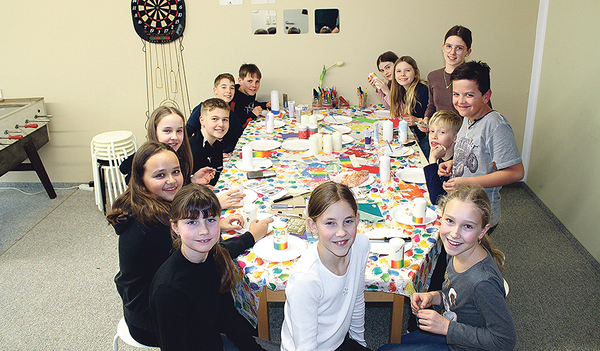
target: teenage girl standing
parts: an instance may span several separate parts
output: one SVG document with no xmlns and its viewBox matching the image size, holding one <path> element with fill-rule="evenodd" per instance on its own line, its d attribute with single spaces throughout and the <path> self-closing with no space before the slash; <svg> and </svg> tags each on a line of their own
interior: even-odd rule
<svg viewBox="0 0 600 351">
<path fill-rule="evenodd" d="M 369 83 L 376 89 L 376 92 L 380 99 L 386 109 L 390 109 L 390 102 L 389 95 L 392 82 L 394 79 L 394 64 L 398 58 L 396 54 L 391 51 L 387 51 L 380 55 L 377 59 L 376 65 L 380 73 L 384 76 L 385 80 L 378 78 L 374 78 L 370 76 L 368 78 Z"/>
</svg>

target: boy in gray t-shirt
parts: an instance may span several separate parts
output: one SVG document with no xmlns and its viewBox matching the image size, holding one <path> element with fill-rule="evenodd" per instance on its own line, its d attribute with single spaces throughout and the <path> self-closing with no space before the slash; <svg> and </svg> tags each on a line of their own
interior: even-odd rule
<svg viewBox="0 0 600 351">
<path fill-rule="evenodd" d="M 439 170 L 440 176 L 451 176 L 451 179 L 444 183 L 444 190 L 449 192 L 464 184 L 477 184 L 484 187 L 491 201 L 492 207 L 492 217 L 490 223 L 492 227 L 496 226 L 500 219 L 500 198 L 499 191 L 502 186 L 521 180 L 524 175 L 524 169 L 511 126 L 507 120 L 497 112 L 491 109 L 488 104 L 491 96 L 490 83 L 490 69 L 488 65 L 482 62 L 470 61 L 459 66 L 452 72 L 451 79 L 453 86 L 453 105 L 463 118 L 463 123 L 458 133 L 454 153 L 454 159 L 440 165 Z"/>
</svg>

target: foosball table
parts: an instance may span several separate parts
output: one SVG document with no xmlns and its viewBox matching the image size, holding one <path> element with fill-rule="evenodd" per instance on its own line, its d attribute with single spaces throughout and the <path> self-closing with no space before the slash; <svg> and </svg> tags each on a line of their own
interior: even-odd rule
<svg viewBox="0 0 600 351">
<path fill-rule="evenodd" d="M 43 185 L 48 195 L 52 199 L 56 197 L 56 193 L 54 189 L 39 155 L 37 151 L 49 141 L 48 125 L 52 116 L 47 114 L 43 98 L 16 98 L 0 100 L 0 176 L 10 171 L 35 171 Z M 30 162 L 23 162 L 28 158 Z"/>
</svg>

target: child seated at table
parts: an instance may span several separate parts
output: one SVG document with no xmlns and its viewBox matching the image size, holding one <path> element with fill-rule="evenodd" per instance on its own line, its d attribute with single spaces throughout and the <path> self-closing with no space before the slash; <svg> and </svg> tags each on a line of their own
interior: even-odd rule
<svg viewBox="0 0 600 351">
<path fill-rule="evenodd" d="M 220 98 L 230 104 L 235 94 L 235 78 L 229 73 L 222 73 L 215 78 L 213 92 L 216 97 Z M 243 132 L 243 128 L 236 114 L 231 110 L 229 114 L 229 129 L 223 138 L 223 151 L 229 155 L 234 149 L 239 138 Z M 189 138 L 200 129 L 200 119 L 202 104 L 202 102 L 192 110 L 192 112 L 186 124 L 186 130 Z"/>
<path fill-rule="evenodd" d="M 492 93 L 490 89 L 490 67 L 483 62 L 472 61 L 459 65 L 452 73 L 451 78 L 453 89 L 453 103 L 455 108 L 464 119 L 457 136 L 453 159 L 439 165 L 439 175 L 452 177 L 442 185 L 448 193 L 464 184 L 477 184 L 484 187 L 490 199 L 492 208 L 492 214 L 490 222 L 493 230 L 500 220 L 500 196 L 499 191 L 502 186 L 521 180 L 524 175 L 524 169 L 516 143 L 513 131 L 507 119 L 488 105 Z"/>
<path fill-rule="evenodd" d="M 157 271 L 152 282 L 150 292 L 150 309 L 157 328 L 160 347 L 163 351 L 175 350 L 179 351 L 192 350 L 223 350 L 222 332 L 241 350 L 264 350 L 253 337 L 244 319 L 236 310 L 231 292 L 236 282 L 236 268 L 228 251 L 219 244 L 220 236 L 220 220 L 221 208 L 215 194 L 206 186 L 191 184 L 182 188 L 174 197 L 170 211 L 170 224 L 176 250 L 162 265 Z M 263 230 L 267 230 L 268 223 L 263 223 Z"/>
<path fill-rule="evenodd" d="M 243 128 L 251 121 L 262 115 L 263 109 L 270 108 L 270 102 L 256 102 L 256 95 L 260 87 L 260 82 L 262 78 L 261 70 L 254 64 L 243 64 L 239 70 L 238 84 L 235 84 L 236 92 L 231 102 L 232 109 L 238 117 Z"/>
<path fill-rule="evenodd" d="M 223 100 L 219 98 L 210 98 L 203 102 L 199 121 L 201 125 L 200 132 L 195 133 L 189 140 L 193 158 L 193 172 L 204 167 L 210 167 L 215 170 L 215 174 L 208 184 L 214 186 L 218 180 L 223 168 L 223 144 L 221 140 L 227 132 L 229 127 L 229 118 L 230 106 Z"/>
<path fill-rule="evenodd" d="M 454 154 L 454 147 L 457 135 L 462 123 L 462 118 L 456 113 L 452 111 L 443 110 L 435 113 L 430 120 L 429 127 L 429 140 L 430 146 L 429 165 L 424 167 L 425 177 L 431 203 L 437 205 L 439 197 L 446 194 L 443 188 L 443 182 L 448 180 L 450 177 L 442 177 L 438 175 L 439 164 L 451 160 Z"/>
<path fill-rule="evenodd" d="M 346 349 L 368 350 L 364 338 L 364 325 L 365 305 L 364 296 L 366 263 L 370 248 L 369 239 L 357 232 L 359 218 L 357 204 L 351 191 L 347 186 L 332 182 L 324 182 L 312 192 L 307 209 L 308 213 L 307 226 L 312 233 L 318 234 L 318 243 L 314 244 L 299 258 L 289 279 L 285 290 L 286 298 L 284 309 L 284 320 L 281 333 L 281 350 L 336 350 L 342 346 Z"/>
<path fill-rule="evenodd" d="M 394 79 L 394 65 L 398 57 L 393 51 L 386 51 L 377 58 L 376 64 L 380 73 L 384 76 L 385 80 L 383 80 L 377 77 L 368 76 L 368 80 L 372 87 L 373 86 L 385 109 L 390 109 L 390 104 L 389 95 L 392 82 Z"/>
<path fill-rule="evenodd" d="M 490 244 L 487 234 L 490 228 L 490 218 L 491 208 L 489 199 L 484 189 L 478 185 L 463 185 L 447 195 L 442 201 L 443 212 L 440 230 L 440 238 L 450 258 L 446 272 L 446 279 L 441 290 L 413 294 L 410 301 L 412 312 L 417 316 L 420 329 L 425 332 L 415 331 L 402 336 L 401 344 L 390 344 L 382 346 L 378 351 L 418 350 L 512 350 L 516 343 L 516 333 L 514 324 L 506 302 L 506 293 L 501 271 L 504 265 L 505 255 Z M 430 308 L 436 305 L 442 313 Z"/>
</svg>

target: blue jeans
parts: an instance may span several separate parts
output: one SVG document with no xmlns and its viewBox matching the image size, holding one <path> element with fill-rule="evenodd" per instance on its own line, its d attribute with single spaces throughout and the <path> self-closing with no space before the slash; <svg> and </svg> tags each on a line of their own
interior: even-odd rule
<svg viewBox="0 0 600 351">
<path fill-rule="evenodd" d="M 420 331 L 415 331 L 402 336 L 401 344 L 387 344 L 378 349 L 378 351 L 398 351 L 402 350 L 423 351 L 440 351 L 444 350 L 447 351 L 450 349 L 447 345 L 445 336 L 422 332 Z"/>
</svg>

